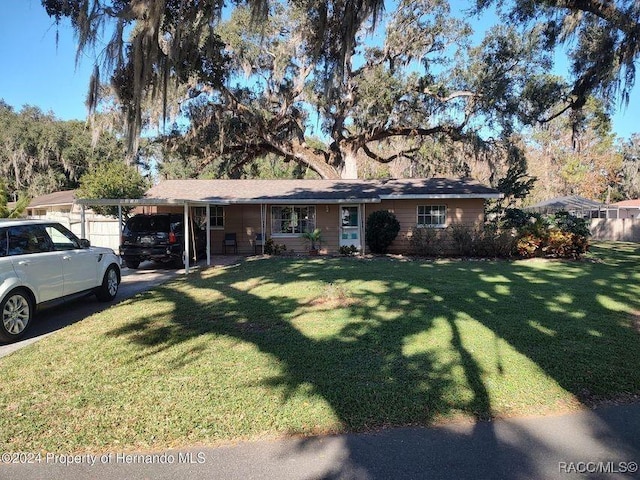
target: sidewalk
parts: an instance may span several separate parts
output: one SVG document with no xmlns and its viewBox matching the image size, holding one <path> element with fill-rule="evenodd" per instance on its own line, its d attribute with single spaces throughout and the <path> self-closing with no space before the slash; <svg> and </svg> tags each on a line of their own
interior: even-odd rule
<svg viewBox="0 0 640 480">
<path fill-rule="evenodd" d="M 0 465 L 0 478 L 17 480 L 26 479 L 157 479 L 255 479 L 299 480 L 308 479 L 348 479 L 358 480 L 381 479 L 399 480 L 410 479 L 478 480 L 487 479 L 640 479 L 637 469 L 640 462 L 640 403 L 545 417 L 536 417 L 451 425 L 433 428 L 390 429 L 375 433 L 251 442 L 216 448 L 208 447 L 138 453 L 113 452 L 102 455 L 42 457 L 38 463 L 23 465 Z M 76 465 L 64 465 L 70 461 L 84 462 Z"/>
</svg>

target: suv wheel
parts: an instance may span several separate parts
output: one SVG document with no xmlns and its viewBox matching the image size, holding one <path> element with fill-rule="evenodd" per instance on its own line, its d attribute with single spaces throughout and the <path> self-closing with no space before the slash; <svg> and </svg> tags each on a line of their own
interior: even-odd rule
<svg viewBox="0 0 640 480">
<path fill-rule="evenodd" d="M 33 317 L 33 305 L 30 297 L 28 293 L 21 289 L 16 289 L 7 294 L 0 304 L 0 313 L 1 317 L 0 328 L 0 340 L 9 342 L 17 340 L 23 336 Z"/>
<path fill-rule="evenodd" d="M 95 292 L 97 299 L 104 302 L 110 301 L 114 299 L 117 293 L 119 285 L 120 279 L 116 270 L 115 266 L 110 266 L 105 273 L 102 284 Z"/>
<path fill-rule="evenodd" d="M 175 257 L 172 263 L 174 268 L 178 269 L 185 268 L 185 264 L 182 258 L 180 257 Z"/>
<path fill-rule="evenodd" d="M 136 269 L 138 268 L 140 264 L 140 260 L 133 258 L 126 258 L 124 259 L 126 267 L 132 269 Z"/>
</svg>

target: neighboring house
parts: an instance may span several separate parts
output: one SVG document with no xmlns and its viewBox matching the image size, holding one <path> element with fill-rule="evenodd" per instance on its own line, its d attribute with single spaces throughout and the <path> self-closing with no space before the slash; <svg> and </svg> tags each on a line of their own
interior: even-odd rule
<svg viewBox="0 0 640 480">
<path fill-rule="evenodd" d="M 31 201 L 26 210 L 26 214 L 29 218 L 53 220 L 60 223 L 68 228 L 80 238 L 82 234 L 82 208 L 76 201 L 75 190 L 66 190 L 36 197 Z M 117 219 L 96 214 L 89 210 L 85 213 L 85 237 L 90 241 L 92 245 L 111 248 L 117 251 L 119 246 L 119 227 Z"/>
<path fill-rule="evenodd" d="M 286 245 L 288 251 L 304 252 L 309 248 L 300 233 L 318 228 L 322 230 L 321 252 L 336 253 L 341 246 L 354 245 L 362 250 L 364 243 L 365 222 L 368 215 L 377 210 L 389 210 L 395 214 L 401 225 L 401 232 L 388 250 L 393 253 L 408 253 L 411 231 L 423 227 L 444 228 L 455 223 L 473 225 L 483 222 L 485 200 L 501 198 L 501 193 L 471 180 L 435 178 L 430 179 L 402 179 L 374 181 L 364 180 L 166 180 L 150 189 L 143 200 L 146 206 L 155 203 L 157 212 L 183 212 L 180 203 L 191 209 L 191 216 L 206 220 L 206 212 L 209 207 L 212 254 L 222 254 L 224 234 L 236 234 L 238 254 L 254 253 L 256 237 L 260 234 L 280 245 Z"/>
<path fill-rule="evenodd" d="M 561 211 L 566 211 L 581 218 L 608 218 L 610 214 L 606 205 L 596 201 L 579 196 L 578 195 L 558 197 L 542 201 L 534 205 L 526 207 L 523 210 L 546 214 L 555 213 Z"/>
<path fill-rule="evenodd" d="M 69 215 L 74 208 L 75 200 L 75 190 L 69 190 L 65 191 L 60 191 L 49 194 L 33 198 L 27 208 L 27 215 L 31 217 L 36 217 L 48 215 Z M 79 213 L 79 208 L 77 208 L 77 212 Z"/>
<path fill-rule="evenodd" d="M 636 242 L 640 241 L 640 200 L 629 200 L 608 205 L 577 196 L 559 197 L 541 202 L 535 205 L 523 209 L 540 213 L 554 213 L 560 211 L 565 211 L 582 218 L 588 219 L 588 224 L 593 240 L 605 241 L 629 241 Z"/>
<path fill-rule="evenodd" d="M 616 207 L 618 211 L 618 219 L 636 219 L 640 218 L 640 199 L 636 199 L 634 200 L 626 200 L 611 204 L 612 207 Z"/>
</svg>

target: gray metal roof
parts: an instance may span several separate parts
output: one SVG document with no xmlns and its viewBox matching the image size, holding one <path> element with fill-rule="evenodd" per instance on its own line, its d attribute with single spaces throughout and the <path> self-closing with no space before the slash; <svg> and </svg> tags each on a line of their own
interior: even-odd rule
<svg viewBox="0 0 640 480">
<path fill-rule="evenodd" d="M 602 203 L 579 196 L 565 196 L 563 197 L 557 197 L 543 201 L 531 206 L 525 208 L 525 210 L 544 211 L 575 210 L 585 210 L 598 209 L 604 206 Z"/>
</svg>

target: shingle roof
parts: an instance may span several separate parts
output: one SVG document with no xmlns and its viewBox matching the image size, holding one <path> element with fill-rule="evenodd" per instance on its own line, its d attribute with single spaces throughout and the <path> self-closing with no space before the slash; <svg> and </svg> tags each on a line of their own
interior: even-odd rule
<svg viewBox="0 0 640 480">
<path fill-rule="evenodd" d="M 367 202 L 376 202 L 386 198 L 499 198 L 499 192 L 472 180 L 462 179 L 431 178 L 427 179 L 361 180 L 166 180 L 151 188 L 145 198 L 163 200 L 175 199 L 193 201 L 205 201 L 215 203 L 251 203 L 288 202 L 316 203 L 320 202 L 339 203 L 354 201 Z"/>
<path fill-rule="evenodd" d="M 75 190 L 69 190 L 65 191 L 60 191 L 36 197 L 29 203 L 28 208 L 33 208 L 50 206 L 65 205 L 72 205 L 75 200 Z"/>
<path fill-rule="evenodd" d="M 621 208 L 640 208 L 640 199 L 633 199 L 631 200 L 626 200 L 614 203 L 611 205 Z"/>
</svg>

